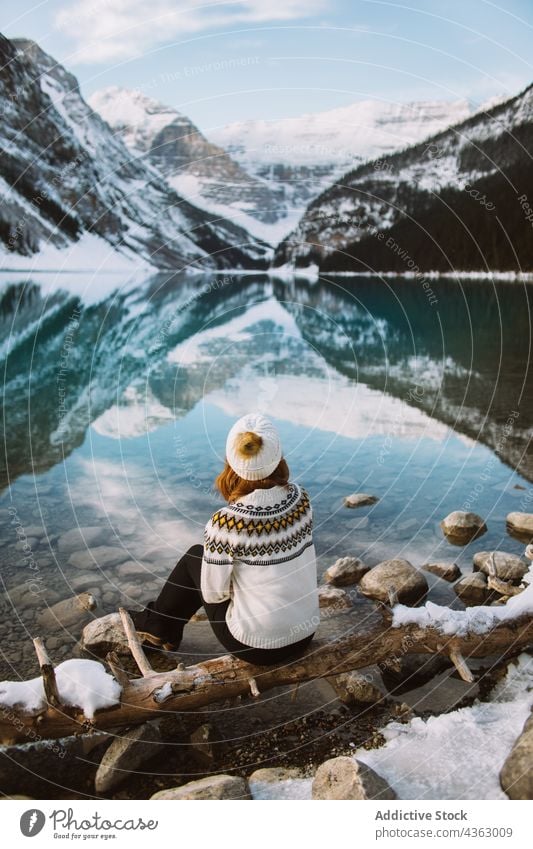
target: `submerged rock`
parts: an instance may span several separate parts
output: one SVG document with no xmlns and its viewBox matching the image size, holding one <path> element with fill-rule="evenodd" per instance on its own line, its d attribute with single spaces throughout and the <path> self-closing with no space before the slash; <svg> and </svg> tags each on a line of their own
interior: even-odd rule
<svg viewBox="0 0 533 849">
<path fill-rule="evenodd" d="M 506 516 L 507 527 L 510 533 L 514 536 L 527 543 L 533 542 L 533 513 L 517 512 L 511 512 Z"/>
<path fill-rule="evenodd" d="M 486 576 L 490 574 L 489 567 L 491 556 L 492 554 L 496 576 L 502 580 L 519 584 L 528 569 L 528 564 L 518 556 L 513 554 L 500 551 L 482 551 L 475 554 L 473 558 L 474 570 L 483 572 Z"/>
<path fill-rule="evenodd" d="M 454 584 L 453 590 L 465 605 L 470 606 L 485 605 L 492 599 L 496 598 L 496 594 L 487 586 L 487 578 L 485 574 L 481 572 L 475 572 L 465 576 Z"/>
<path fill-rule="evenodd" d="M 60 535 L 57 545 L 60 552 L 71 552 L 105 543 L 108 535 L 108 530 L 104 527 L 94 526 L 88 527 L 77 527 Z"/>
<path fill-rule="evenodd" d="M 346 507 L 355 508 L 372 505 L 379 501 L 379 497 L 366 493 L 354 493 L 344 498 L 344 503 Z"/>
<path fill-rule="evenodd" d="M 97 608 L 98 603 L 96 595 L 91 592 L 84 592 L 77 595 L 59 602 L 41 612 L 37 616 L 37 624 L 41 627 L 47 629 L 68 628 L 82 624 L 93 610 Z"/>
<path fill-rule="evenodd" d="M 252 798 L 248 782 L 240 777 L 227 775 L 214 775 L 195 781 L 190 782 L 179 787 L 171 788 L 156 793 L 150 798 L 154 800 L 235 800 L 242 799 L 247 800 Z"/>
<path fill-rule="evenodd" d="M 458 545 L 464 545 L 486 532 L 487 528 L 483 519 L 478 515 L 472 512 L 457 511 L 453 511 L 441 521 L 440 525 L 445 535 L 451 543 Z"/>
<path fill-rule="evenodd" d="M 398 558 L 384 561 L 371 569 L 363 576 L 359 584 L 359 589 L 364 595 L 389 604 L 389 592 L 396 592 L 398 602 L 409 605 L 413 605 L 420 601 L 428 591 L 429 587 L 425 576 L 408 561 Z"/>
<path fill-rule="evenodd" d="M 110 546 L 102 545 L 92 548 L 74 552 L 69 558 L 69 564 L 77 568 L 83 569 L 88 568 L 107 567 L 114 566 L 127 560 L 130 556 L 129 552 L 125 549 L 115 546 Z"/>
<path fill-rule="evenodd" d="M 446 581 L 453 582 L 461 576 L 461 571 L 456 563 L 442 562 L 426 563 L 422 568 L 426 571 L 436 575 Z"/>
<path fill-rule="evenodd" d="M 151 758 L 160 753 L 160 734 L 156 724 L 148 722 L 115 738 L 103 756 L 95 776 L 95 792 L 100 793 L 106 793 L 128 778 L 140 766 Z"/>
<path fill-rule="evenodd" d="M 362 576 L 371 568 L 365 564 L 357 557 L 346 556 L 338 559 L 332 566 L 328 568 L 324 575 L 324 580 L 329 583 L 335 586 L 345 586 L 358 583 Z"/>
<path fill-rule="evenodd" d="M 509 798 L 515 800 L 533 800 L 533 714 L 527 719 L 520 735 L 516 741 L 500 772 L 500 785 Z"/>
<path fill-rule="evenodd" d="M 343 756 L 331 759 L 323 763 L 317 770 L 312 787 L 312 799 L 317 800 L 356 800 L 383 799 L 391 800 L 396 799 L 397 795 L 387 782 L 372 769 L 360 761 L 349 757 Z"/>
</svg>

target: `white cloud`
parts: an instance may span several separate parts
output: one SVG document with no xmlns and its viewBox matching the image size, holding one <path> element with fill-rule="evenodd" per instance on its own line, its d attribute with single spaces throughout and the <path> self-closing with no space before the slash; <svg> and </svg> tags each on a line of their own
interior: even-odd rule
<svg viewBox="0 0 533 849">
<path fill-rule="evenodd" d="M 75 61 L 86 63 L 125 60 L 142 54 L 156 45 L 196 33 L 223 27 L 231 28 L 237 25 L 291 20 L 311 16 L 325 9 L 329 4 L 329 0 L 241 0 L 208 3 L 200 0 L 132 0 L 78 0 L 66 4 L 55 16 L 55 26 L 74 41 Z"/>
</svg>

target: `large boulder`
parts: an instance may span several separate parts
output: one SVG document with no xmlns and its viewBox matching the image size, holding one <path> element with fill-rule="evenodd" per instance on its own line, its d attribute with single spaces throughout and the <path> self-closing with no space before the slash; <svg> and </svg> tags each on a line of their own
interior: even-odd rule
<svg viewBox="0 0 533 849">
<path fill-rule="evenodd" d="M 129 777 L 139 767 L 151 758 L 160 753 L 161 747 L 161 740 L 158 726 L 154 723 L 148 722 L 115 738 L 103 756 L 95 776 L 95 793 L 107 793 Z"/>
<path fill-rule="evenodd" d="M 504 581 L 519 584 L 528 569 L 528 564 L 518 556 L 513 554 L 500 551 L 482 551 L 476 553 L 473 558 L 474 567 L 474 571 L 482 571 L 486 576 L 490 574 L 489 566 L 492 556 L 495 569 L 496 577 Z"/>
<path fill-rule="evenodd" d="M 157 792 L 150 798 L 154 800 L 230 800 L 251 799 L 250 789 L 247 781 L 240 777 L 220 774 L 203 778 L 175 788 L 171 788 Z"/>
<path fill-rule="evenodd" d="M 344 503 L 346 507 L 355 508 L 372 505 L 378 502 L 379 498 L 373 495 L 365 493 L 352 493 L 352 494 L 344 498 Z"/>
<path fill-rule="evenodd" d="M 70 628 L 82 624 L 90 615 L 91 611 L 95 610 L 98 605 L 98 599 L 94 592 L 84 592 L 69 598 L 58 602 L 51 607 L 45 609 L 38 614 L 36 620 L 39 627 L 48 630 L 63 628 Z"/>
<path fill-rule="evenodd" d="M 104 657 L 110 651 L 114 651 L 120 654 L 125 654 L 129 653 L 129 649 L 126 637 L 123 628 L 120 614 L 116 612 L 93 620 L 84 627 L 81 640 L 81 648 L 99 657 Z"/>
<path fill-rule="evenodd" d="M 408 561 L 399 558 L 384 561 L 369 570 L 362 578 L 358 586 L 360 591 L 366 596 L 387 603 L 389 602 L 390 592 L 395 592 L 399 602 L 408 605 L 413 605 L 417 603 L 425 596 L 429 589 L 426 577 Z"/>
<path fill-rule="evenodd" d="M 485 605 L 498 596 L 488 587 L 486 574 L 479 572 L 473 572 L 463 577 L 455 583 L 453 588 L 456 594 L 466 606 L 472 606 Z"/>
<path fill-rule="evenodd" d="M 362 562 L 358 557 L 347 556 L 338 559 L 332 566 L 328 568 L 324 575 L 324 580 L 329 583 L 335 586 L 344 586 L 356 584 L 369 569 L 370 567 Z"/>
<path fill-rule="evenodd" d="M 517 512 L 516 511 L 508 514 L 506 518 L 507 526 L 508 529 L 511 534 L 524 542 L 529 543 L 533 542 L 533 513 Z"/>
<path fill-rule="evenodd" d="M 485 522 L 480 516 L 472 512 L 457 511 L 453 511 L 441 521 L 440 525 L 449 542 L 458 545 L 465 545 L 473 539 L 485 533 L 487 529 Z"/>
<path fill-rule="evenodd" d="M 456 581 L 461 575 L 461 571 L 456 563 L 442 562 L 439 561 L 426 564 L 422 567 L 425 571 L 436 575 L 442 579 L 451 582 Z"/>
<path fill-rule="evenodd" d="M 517 800 L 533 800 L 533 713 L 527 720 L 520 735 L 516 741 L 501 770 L 499 778 L 501 787 L 510 799 Z"/>
<path fill-rule="evenodd" d="M 353 758 L 343 756 L 331 759 L 323 763 L 317 770 L 312 787 L 312 799 L 317 800 L 368 800 L 372 799 L 389 800 L 397 799 L 397 795 L 387 782 L 372 769 L 363 763 Z"/>
</svg>

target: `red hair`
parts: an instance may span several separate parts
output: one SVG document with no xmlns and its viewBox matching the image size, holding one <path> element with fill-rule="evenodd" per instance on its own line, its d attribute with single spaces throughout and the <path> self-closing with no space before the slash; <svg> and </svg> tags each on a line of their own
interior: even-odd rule
<svg viewBox="0 0 533 849">
<path fill-rule="evenodd" d="M 287 464 L 284 458 L 282 458 L 275 470 L 266 478 L 259 480 L 247 480 L 240 477 L 231 467 L 226 460 L 224 468 L 215 480 L 215 485 L 226 501 L 233 502 L 248 495 L 256 489 L 265 489 L 277 486 L 287 486 L 289 481 L 290 472 Z"/>
</svg>

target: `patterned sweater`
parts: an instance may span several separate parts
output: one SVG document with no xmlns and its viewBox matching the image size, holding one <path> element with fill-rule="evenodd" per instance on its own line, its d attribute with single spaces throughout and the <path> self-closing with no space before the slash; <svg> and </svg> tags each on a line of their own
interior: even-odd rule
<svg viewBox="0 0 533 849">
<path fill-rule="evenodd" d="M 308 495 L 299 485 L 292 483 L 287 487 L 277 486 L 267 489 L 257 489 L 242 499 L 218 510 L 206 524 L 201 579 L 202 596 L 208 604 L 231 599 L 226 615 L 227 626 L 236 639 L 248 646 L 265 649 L 277 648 L 297 642 L 315 631 L 319 623 L 316 559 L 312 536 L 312 510 Z"/>
</svg>

